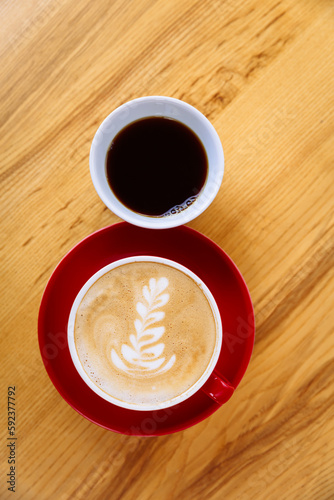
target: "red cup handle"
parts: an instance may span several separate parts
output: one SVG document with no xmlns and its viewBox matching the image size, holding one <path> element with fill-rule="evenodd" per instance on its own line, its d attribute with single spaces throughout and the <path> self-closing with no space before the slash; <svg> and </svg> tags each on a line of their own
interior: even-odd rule
<svg viewBox="0 0 334 500">
<path fill-rule="evenodd" d="M 230 398 L 234 392 L 234 388 L 220 376 L 217 373 L 213 372 L 201 389 L 211 398 L 218 404 L 223 404 L 227 402 Z"/>
</svg>

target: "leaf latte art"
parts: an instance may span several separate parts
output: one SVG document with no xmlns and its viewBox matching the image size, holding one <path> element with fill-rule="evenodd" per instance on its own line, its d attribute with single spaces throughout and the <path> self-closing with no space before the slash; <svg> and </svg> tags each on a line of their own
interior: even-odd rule
<svg viewBox="0 0 334 500">
<path fill-rule="evenodd" d="M 166 313 L 156 310 L 167 304 L 169 300 L 169 293 L 164 293 L 169 283 L 167 277 L 163 277 L 158 280 L 152 277 L 149 281 L 149 287 L 145 285 L 142 291 L 145 304 L 138 302 L 136 306 L 136 310 L 141 318 L 134 321 L 134 327 L 137 334 L 130 334 L 129 339 L 132 347 L 126 344 L 122 344 L 121 351 L 124 362 L 119 356 L 113 348 L 111 352 L 111 357 L 112 361 L 116 367 L 128 373 L 133 372 L 137 375 L 141 372 L 148 372 L 163 373 L 170 369 L 173 365 L 176 358 L 175 353 L 171 356 L 167 363 L 165 363 L 166 359 L 162 355 L 165 348 L 165 344 L 161 342 L 156 344 L 162 337 L 165 332 L 165 326 L 151 326 L 164 319 Z"/>
<path fill-rule="evenodd" d="M 208 300 L 201 287 L 189 276 L 180 270 L 164 263 L 143 260 L 123 264 L 106 271 L 87 287 L 79 297 L 73 328 L 73 340 L 75 352 L 82 368 L 83 376 L 99 394 L 120 405 L 127 405 L 138 409 L 157 408 L 178 397 L 191 389 L 197 382 L 211 362 L 217 340 L 216 320 Z"/>
</svg>

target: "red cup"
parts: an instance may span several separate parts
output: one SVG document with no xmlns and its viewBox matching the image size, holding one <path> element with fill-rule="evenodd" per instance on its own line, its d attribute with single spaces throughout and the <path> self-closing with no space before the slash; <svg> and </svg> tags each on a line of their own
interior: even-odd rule
<svg viewBox="0 0 334 500">
<path fill-rule="evenodd" d="M 154 436 L 172 433 L 188 428 L 206 418 L 219 409 L 228 401 L 241 381 L 249 363 L 253 347 L 255 330 L 252 302 L 246 285 L 236 266 L 223 250 L 205 236 L 185 226 L 159 231 L 145 229 L 122 222 L 97 231 L 80 242 L 62 259 L 51 276 L 44 292 L 39 313 L 38 326 L 39 342 L 42 359 L 51 380 L 63 398 L 79 413 L 89 420 L 104 428 L 124 434 L 140 436 Z M 172 407 L 153 411 L 137 411 L 119 407 L 101 398 L 85 384 L 73 364 L 67 341 L 67 325 L 73 301 L 86 281 L 100 269 L 112 262 L 133 255 L 155 255 L 178 262 L 196 274 L 209 288 L 218 306 L 223 326 L 223 343 L 217 363 L 212 374 L 203 386 L 188 399 Z"/>
</svg>

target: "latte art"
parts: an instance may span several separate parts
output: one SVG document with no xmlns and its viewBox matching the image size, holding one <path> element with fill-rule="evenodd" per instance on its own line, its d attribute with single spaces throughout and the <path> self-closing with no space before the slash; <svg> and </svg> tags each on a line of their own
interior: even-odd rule
<svg viewBox="0 0 334 500">
<path fill-rule="evenodd" d="M 136 309 L 141 318 L 134 321 L 134 326 L 136 331 L 136 335 L 130 334 L 129 339 L 133 347 L 123 344 L 121 349 L 122 355 L 127 365 L 121 360 L 114 349 L 112 349 L 111 358 L 116 367 L 128 373 L 133 372 L 140 376 L 143 372 L 162 373 L 170 369 L 173 365 L 176 358 L 174 354 L 171 357 L 168 362 L 164 364 L 166 358 L 161 356 L 166 346 L 162 343 L 156 344 L 157 341 L 161 339 L 165 331 L 165 326 L 159 326 L 153 327 L 151 326 L 165 317 L 165 312 L 155 310 L 165 305 L 169 300 L 169 294 L 163 292 L 168 286 L 168 279 L 163 277 L 158 280 L 151 278 L 149 282 L 149 287 L 143 286 L 143 297 L 146 302 L 145 306 L 142 302 L 137 302 Z"/>
<path fill-rule="evenodd" d="M 78 295 L 71 311 L 69 322 L 69 345 L 72 357 L 81 376 L 95 392 L 117 405 L 137 409 L 159 409 L 174 404 L 186 393 L 196 390 L 196 384 L 213 368 L 212 364 L 220 347 L 221 338 L 218 334 L 218 313 L 214 311 L 202 284 L 195 281 L 192 277 L 176 267 L 160 262 L 158 258 L 152 257 L 155 261 L 142 260 L 109 266 L 86 284 Z M 138 257 L 138 259 L 150 259 L 150 257 Z"/>
</svg>

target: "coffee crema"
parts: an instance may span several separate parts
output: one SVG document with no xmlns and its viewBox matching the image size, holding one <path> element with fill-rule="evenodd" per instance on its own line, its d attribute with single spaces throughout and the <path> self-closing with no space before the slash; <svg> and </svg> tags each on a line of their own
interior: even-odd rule
<svg viewBox="0 0 334 500">
<path fill-rule="evenodd" d="M 84 371 L 94 385 L 122 405 L 122 401 L 132 405 L 158 407 L 188 391 L 202 376 L 209 365 L 217 344 L 217 321 L 210 304 L 200 285 L 183 272 L 164 263 L 142 261 L 126 263 L 108 271 L 94 282 L 82 298 L 76 313 L 74 327 L 74 341 L 77 354 Z"/>
<path fill-rule="evenodd" d="M 208 162 L 205 149 L 199 138 L 189 127 L 174 119 L 159 116 L 140 119 L 131 123 L 122 129 L 114 138 L 109 148 L 106 159 L 106 173 L 110 188 L 121 203 L 131 210 L 143 215 L 154 216 L 164 216 L 179 212 L 185 209 L 195 201 L 206 181 L 208 170 Z"/>
</svg>

